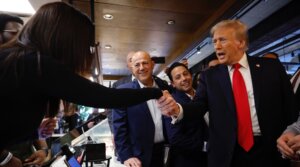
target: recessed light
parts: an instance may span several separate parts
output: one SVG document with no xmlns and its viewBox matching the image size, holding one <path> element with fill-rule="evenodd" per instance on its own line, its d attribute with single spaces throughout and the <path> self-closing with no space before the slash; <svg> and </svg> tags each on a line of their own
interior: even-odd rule
<svg viewBox="0 0 300 167">
<path fill-rule="evenodd" d="M 109 14 L 105 14 L 104 13 L 103 18 L 107 20 L 112 20 L 113 19 L 113 15 Z"/>
<path fill-rule="evenodd" d="M 167 21 L 168 26 L 169 25 L 171 25 L 175 24 L 175 20 L 171 20 Z"/>
<path fill-rule="evenodd" d="M 104 48 L 109 49 L 113 48 L 112 47 L 112 46 L 108 44 L 104 46 Z"/>
</svg>

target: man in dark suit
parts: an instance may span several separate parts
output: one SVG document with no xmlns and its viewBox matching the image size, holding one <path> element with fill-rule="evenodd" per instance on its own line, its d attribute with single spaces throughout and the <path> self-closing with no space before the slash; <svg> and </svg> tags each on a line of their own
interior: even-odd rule
<svg viewBox="0 0 300 167">
<path fill-rule="evenodd" d="M 113 126 L 114 140 L 119 160 L 128 167 L 163 167 L 164 161 L 164 144 L 167 140 L 164 129 L 161 111 L 157 107 L 156 100 L 149 100 L 149 101 L 126 108 L 114 109 L 113 112 Z M 132 71 L 137 80 L 123 85 L 117 88 L 125 88 L 140 89 L 146 87 L 157 87 L 163 90 L 169 88 L 166 82 L 156 77 L 152 76 L 154 65 L 154 63 L 151 59 L 149 54 L 143 51 L 137 51 L 132 58 Z"/>
<path fill-rule="evenodd" d="M 198 114 L 203 115 L 205 111 L 209 111 L 209 137 L 208 160 L 208 167 L 282 167 L 289 166 L 288 160 L 282 159 L 276 147 L 276 140 L 287 126 L 296 120 L 298 114 L 294 108 L 293 102 L 294 98 L 291 85 L 285 71 L 279 61 L 254 57 L 250 57 L 246 55 L 248 37 L 247 36 L 247 26 L 238 20 L 225 20 L 217 24 L 210 30 L 213 37 L 213 42 L 220 65 L 209 69 L 201 75 L 200 82 L 195 100 L 198 101 L 190 105 L 182 105 L 182 109 L 172 101 L 171 96 L 166 93 L 164 97 L 159 100 L 160 107 L 164 115 L 173 116 L 174 120 L 187 119 L 194 117 L 199 110 Z"/>
<path fill-rule="evenodd" d="M 128 53 L 126 59 L 126 64 L 128 69 L 130 73 L 130 75 L 123 77 L 118 80 L 112 84 L 112 88 L 116 88 L 123 84 L 128 83 L 133 81 L 135 77 L 134 76 L 132 73 L 132 66 L 131 61 L 132 63 L 132 57 L 135 52 L 133 51 L 132 51 Z M 112 109 L 107 109 L 107 114 L 108 122 L 111 132 L 113 131 L 112 118 Z"/>
<path fill-rule="evenodd" d="M 165 117 L 165 121 L 169 142 L 171 146 L 169 156 L 170 156 L 169 161 L 170 167 L 207 167 L 207 160 L 206 145 L 208 137 L 208 127 L 203 117 L 197 116 L 192 119 L 188 121 L 184 121 L 184 120 L 177 124 L 171 124 L 171 117 Z M 183 104 L 190 103 L 195 96 L 196 92 L 192 85 L 192 76 L 186 65 L 176 62 L 171 65 L 167 73 L 172 85 L 175 89 L 172 95 L 178 103 Z"/>
<path fill-rule="evenodd" d="M 116 88 L 121 85 L 126 83 L 131 82 L 134 80 L 134 75 L 132 73 L 132 57 L 135 52 L 134 51 L 130 51 L 132 52 L 129 52 L 126 58 L 126 62 L 128 70 L 130 71 L 130 75 L 120 78 L 120 79 L 113 83 L 112 87 L 115 88 Z"/>
</svg>

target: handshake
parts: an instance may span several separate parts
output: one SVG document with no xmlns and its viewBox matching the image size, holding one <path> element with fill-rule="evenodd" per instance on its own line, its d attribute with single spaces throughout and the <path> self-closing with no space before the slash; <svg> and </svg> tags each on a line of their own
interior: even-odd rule
<svg viewBox="0 0 300 167">
<path fill-rule="evenodd" d="M 300 160 L 300 135 L 296 135 L 295 133 L 291 132 L 284 132 L 277 140 L 277 147 L 280 152 L 281 152 L 282 156 L 282 158 L 288 158 L 294 160 Z"/>
<path fill-rule="evenodd" d="M 168 116 L 172 116 L 177 117 L 180 112 L 180 108 L 176 101 L 173 98 L 170 93 L 166 90 L 163 91 L 163 96 L 162 96 L 157 100 L 158 104 L 158 108 L 161 110 L 163 115 Z"/>
</svg>

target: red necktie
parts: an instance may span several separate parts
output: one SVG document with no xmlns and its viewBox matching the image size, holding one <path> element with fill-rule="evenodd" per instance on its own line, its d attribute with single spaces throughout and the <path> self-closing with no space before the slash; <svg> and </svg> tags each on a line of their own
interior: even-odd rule
<svg viewBox="0 0 300 167">
<path fill-rule="evenodd" d="M 252 128 L 252 124 L 250 114 L 250 108 L 248 98 L 248 96 L 245 84 L 243 77 L 238 69 L 242 66 L 239 64 L 234 64 L 233 67 L 234 67 L 233 78 L 233 92 L 234 96 L 237 115 L 238 130 L 237 135 L 238 133 L 238 142 L 241 147 L 246 151 L 248 152 L 250 150 L 254 143 Z"/>
</svg>

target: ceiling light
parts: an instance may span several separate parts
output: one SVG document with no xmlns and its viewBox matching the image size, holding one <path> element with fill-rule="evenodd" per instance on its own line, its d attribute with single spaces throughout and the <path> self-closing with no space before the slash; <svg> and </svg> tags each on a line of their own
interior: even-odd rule
<svg viewBox="0 0 300 167">
<path fill-rule="evenodd" d="M 113 15 L 109 14 L 105 14 L 104 13 L 103 18 L 107 20 L 112 20 L 113 19 Z"/>
<path fill-rule="evenodd" d="M 166 24 L 170 25 L 174 25 L 175 24 L 175 20 L 170 20 L 166 22 L 168 23 Z"/>
<path fill-rule="evenodd" d="M 35 11 L 31 4 L 28 0 L 15 0 L 3 1 L 4 0 L 0 1 L 0 11 L 3 12 L 1 11 L 7 12 L 21 14 L 27 14 L 31 15 L 35 13 Z"/>
<path fill-rule="evenodd" d="M 196 54 L 197 52 L 197 54 L 201 54 L 200 47 L 198 45 L 197 50 Z"/>
<path fill-rule="evenodd" d="M 113 48 L 112 47 L 112 46 L 108 44 L 104 46 L 104 48 L 109 49 Z"/>
</svg>

